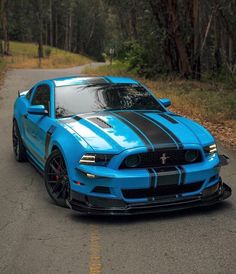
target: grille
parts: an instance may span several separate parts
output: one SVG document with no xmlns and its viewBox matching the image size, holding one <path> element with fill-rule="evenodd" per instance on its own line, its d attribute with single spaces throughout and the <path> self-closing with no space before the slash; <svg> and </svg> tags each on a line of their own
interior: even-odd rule
<svg viewBox="0 0 236 274">
<path fill-rule="evenodd" d="M 142 198 L 159 197 L 173 195 L 177 195 L 179 194 L 193 192 L 199 190 L 202 186 L 204 182 L 205 181 L 200 181 L 195 183 L 180 185 L 168 185 L 160 186 L 156 188 L 135 189 L 123 189 L 122 192 L 124 197 L 128 199 Z"/>
<path fill-rule="evenodd" d="M 141 160 L 139 165 L 134 168 L 143 168 L 156 167 L 169 166 L 182 165 L 200 162 L 202 159 L 201 152 L 198 150 L 190 150 L 192 149 L 186 150 L 187 149 L 181 150 L 169 150 L 165 149 L 167 150 L 158 150 L 153 152 L 141 153 L 139 155 Z M 190 163 L 185 160 L 185 153 L 188 151 L 198 152 L 198 156 L 196 160 L 195 161 Z M 125 169 L 130 168 L 125 165 L 125 159 L 124 159 L 119 168 L 121 169 Z M 164 154 L 166 158 L 165 163 L 164 165 L 161 158 Z"/>
<path fill-rule="evenodd" d="M 93 192 L 97 193 L 110 194 L 110 188 L 101 186 L 96 186 L 93 190 Z"/>
</svg>

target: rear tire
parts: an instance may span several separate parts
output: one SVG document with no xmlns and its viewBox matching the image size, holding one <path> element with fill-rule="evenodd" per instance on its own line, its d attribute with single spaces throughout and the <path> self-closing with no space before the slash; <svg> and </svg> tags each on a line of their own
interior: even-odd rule
<svg viewBox="0 0 236 274">
<path fill-rule="evenodd" d="M 18 126 L 16 120 L 13 121 L 12 138 L 13 146 L 13 150 L 15 157 L 16 161 L 21 162 L 25 162 L 27 160 L 27 156 L 26 149 L 23 143 Z"/>
<path fill-rule="evenodd" d="M 68 207 L 67 202 L 66 202 L 69 196 L 70 192 L 70 187 L 68 175 L 66 167 L 65 162 L 61 153 L 59 150 L 54 150 L 48 158 L 46 162 L 45 169 L 45 186 L 50 197 L 51 197 L 55 204 L 56 204 L 63 207 Z"/>
</svg>

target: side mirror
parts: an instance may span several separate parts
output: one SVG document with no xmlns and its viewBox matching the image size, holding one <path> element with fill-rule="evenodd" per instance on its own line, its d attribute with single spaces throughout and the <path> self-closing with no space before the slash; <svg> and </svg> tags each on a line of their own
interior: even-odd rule
<svg viewBox="0 0 236 274">
<path fill-rule="evenodd" d="M 33 105 L 28 108 L 28 112 L 29 114 L 38 115 L 44 115 L 42 116 L 48 115 L 48 111 L 44 108 L 46 107 L 42 105 Z"/>
<path fill-rule="evenodd" d="M 164 98 L 160 99 L 160 101 L 165 107 L 169 107 L 171 105 L 171 101 L 167 98 Z"/>
</svg>

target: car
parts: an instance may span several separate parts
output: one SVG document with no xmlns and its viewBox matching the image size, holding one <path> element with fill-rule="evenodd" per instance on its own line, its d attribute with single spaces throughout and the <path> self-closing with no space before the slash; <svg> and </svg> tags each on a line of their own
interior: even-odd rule
<svg viewBox="0 0 236 274">
<path fill-rule="evenodd" d="M 201 206 L 209 206 L 228 198 L 231 194 L 231 188 L 223 182 L 220 176 L 220 168 L 228 163 L 228 156 L 218 154 L 215 140 L 207 130 L 196 122 L 171 112 L 168 108 L 171 104 L 170 100 L 166 98 L 159 99 L 143 84 L 131 78 L 111 76 L 98 77 L 81 75 L 41 81 L 28 90 L 19 92 L 14 105 L 13 122 L 13 149 L 16 160 L 20 162 L 28 160 L 43 174 L 47 192 L 54 202 L 58 205 L 70 208 L 86 214 L 111 215 L 122 215 L 143 214 L 177 210 Z"/>
</svg>

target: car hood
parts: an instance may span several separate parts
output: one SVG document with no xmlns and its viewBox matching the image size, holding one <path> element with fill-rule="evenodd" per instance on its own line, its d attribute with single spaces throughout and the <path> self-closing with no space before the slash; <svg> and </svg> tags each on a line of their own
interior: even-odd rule
<svg viewBox="0 0 236 274">
<path fill-rule="evenodd" d="M 204 146 L 214 142 L 214 139 L 210 133 L 203 127 L 197 123 L 189 119 L 169 112 L 163 113 L 152 111 L 115 111 L 113 112 L 107 111 L 103 112 L 79 115 L 73 118 L 60 120 L 64 123 L 77 134 L 81 136 L 96 152 L 119 153 L 123 150 L 140 147 L 146 147 L 148 150 L 168 148 L 182 148 L 186 145 L 193 144 Z"/>
</svg>

